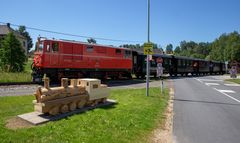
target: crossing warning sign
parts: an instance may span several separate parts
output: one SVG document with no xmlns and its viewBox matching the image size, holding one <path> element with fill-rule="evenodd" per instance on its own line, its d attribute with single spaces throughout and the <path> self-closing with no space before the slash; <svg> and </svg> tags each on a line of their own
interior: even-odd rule
<svg viewBox="0 0 240 143">
<path fill-rule="evenodd" d="M 144 55 L 152 55 L 153 53 L 153 44 L 151 43 L 144 43 Z"/>
</svg>

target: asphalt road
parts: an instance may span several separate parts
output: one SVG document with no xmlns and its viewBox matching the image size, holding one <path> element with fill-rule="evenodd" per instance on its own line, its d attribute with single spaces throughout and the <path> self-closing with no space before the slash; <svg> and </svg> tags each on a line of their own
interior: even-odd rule
<svg viewBox="0 0 240 143">
<path fill-rule="evenodd" d="M 208 76 L 209 77 L 185 78 L 173 79 L 175 92 L 174 101 L 174 111 L 173 128 L 174 142 L 177 143 L 239 143 L 240 141 L 240 85 L 226 83 L 220 78 Z"/>
</svg>

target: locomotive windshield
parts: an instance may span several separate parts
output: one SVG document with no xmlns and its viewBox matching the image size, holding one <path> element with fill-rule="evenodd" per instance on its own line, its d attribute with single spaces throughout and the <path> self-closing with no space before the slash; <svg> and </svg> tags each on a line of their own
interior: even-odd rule
<svg viewBox="0 0 240 143">
<path fill-rule="evenodd" d="M 36 49 L 34 49 L 38 52 L 42 52 L 43 50 L 44 45 L 43 47 L 44 44 L 43 41 L 39 41 L 41 42 L 37 42 L 36 45 Z"/>
</svg>

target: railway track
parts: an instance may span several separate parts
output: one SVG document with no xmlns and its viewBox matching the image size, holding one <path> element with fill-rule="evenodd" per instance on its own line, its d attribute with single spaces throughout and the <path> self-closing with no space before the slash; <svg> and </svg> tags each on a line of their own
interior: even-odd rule
<svg viewBox="0 0 240 143">
<path fill-rule="evenodd" d="M 43 86 L 40 84 L 35 84 L 31 82 L 23 82 L 21 83 L 9 83 L 1 85 L 0 86 L 0 97 L 3 96 L 16 96 L 29 95 L 33 95 L 36 90 L 39 86 Z M 117 89 L 140 88 L 145 88 L 146 86 L 146 81 L 144 80 L 138 79 L 135 79 L 131 80 L 108 80 L 101 83 L 107 84 L 109 88 L 113 89 Z M 154 87 L 159 86 L 160 86 L 160 84 L 158 80 L 150 80 L 150 86 Z M 59 86 L 59 84 L 51 84 L 52 87 L 57 86 Z"/>
<path fill-rule="evenodd" d="M 15 85 L 28 85 L 35 84 L 37 83 L 29 82 L 16 82 L 2 83 L 0 81 L 0 86 L 4 86 Z"/>
</svg>

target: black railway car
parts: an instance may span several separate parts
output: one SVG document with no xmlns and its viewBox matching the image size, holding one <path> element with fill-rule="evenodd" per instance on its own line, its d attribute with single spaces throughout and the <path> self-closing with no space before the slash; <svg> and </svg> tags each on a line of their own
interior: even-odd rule
<svg viewBox="0 0 240 143">
<path fill-rule="evenodd" d="M 150 75 L 155 77 L 156 76 L 157 58 L 161 57 L 163 60 L 163 73 L 167 73 L 171 76 L 175 76 L 179 75 L 184 76 L 182 75 L 188 76 L 191 72 L 191 75 L 197 75 L 218 74 L 224 74 L 225 72 L 225 64 L 221 62 L 216 61 L 212 61 L 201 59 L 185 57 L 161 54 L 153 54 L 151 59 L 150 62 Z M 144 78 L 146 74 L 146 55 L 142 55 L 144 54 L 135 51 L 134 53 L 133 51 L 133 72 L 136 76 L 138 78 Z"/>
<path fill-rule="evenodd" d="M 144 78 L 146 74 L 146 66 L 147 56 L 142 53 L 137 52 L 133 52 L 133 65 L 133 75 L 134 73 L 137 78 Z M 156 61 L 158 57 L 161 57 L 163 60 L 163 72 L 165 73 L 169 73 L 172 63 L 172 56 L 169 55 L 155 54 L 153 56 L 152 54 L 152 59 L 150 61 L 150 75 L 155 77 L 156 75 L 156 71 L 157 63 Z"/>
</svg>

